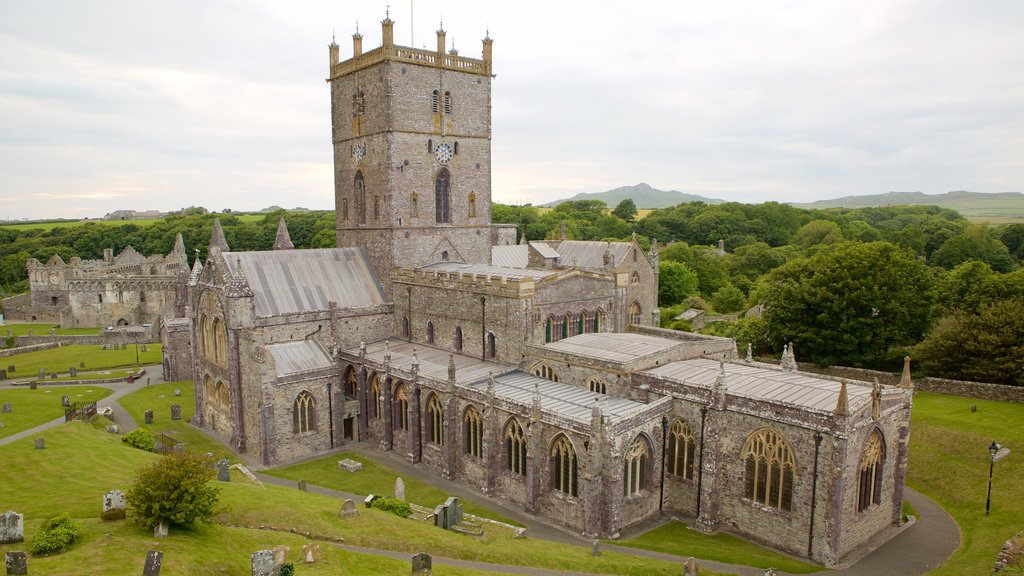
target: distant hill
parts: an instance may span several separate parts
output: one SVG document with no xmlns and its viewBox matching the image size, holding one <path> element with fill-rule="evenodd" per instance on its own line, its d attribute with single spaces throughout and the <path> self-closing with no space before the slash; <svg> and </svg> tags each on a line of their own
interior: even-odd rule
<svg viewBox="0 0 1024 576">
<path fill-rule="evenodd" d="M 631 198 L 638 209 L 648 209 L 669 207 L 684 203 L 699 201 L 711 204 L 717 204 L 725 202 L 724 200 L 706 198 L 701 196 L 683 193 L 678 191 L 666 191 L 655 189 L 644 182 L 633 186 L 625 186 L 604 192 L 592 193 L 580 193 L 568 199 L 560 199 L 540 206 L 545 207 L 554 207 L 566 201 L 595 200 L 604 201 L 609 208 L 615 208 L 623 199 Z"/>
<path fill-rule="evenodd" d="M 981 193 L 965 191 L 952 191 L 947 193 L 930 195 L 919 192 L 891 192 L 882 194 L 859 196 L 848 196 L 836 199 L 819 201 L 808 203 L 791 203 L 794 207 L 807 209 L 850 208 L 903 205 L 935 205 L 945 208 L 956 210 L 966 217 L 974 219 L 987 218 L 1024 218 L 1024 194 L 1017 192 L 993 193 Z"/>
</svg>

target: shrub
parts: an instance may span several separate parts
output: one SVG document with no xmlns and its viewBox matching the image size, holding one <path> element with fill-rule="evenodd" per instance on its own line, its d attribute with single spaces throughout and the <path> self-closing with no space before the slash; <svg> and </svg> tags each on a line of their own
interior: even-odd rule
<svg viewBox="0 0 1024 576">
<path fill-rule="evenodd" d="M 412 510 L 410 506 L 407 502 L 391 497 L 382 496 L 372 500 L 371 507 L 389 512 L 403 518 L 407 518 L 412 515 Z"/>
<path fill-rule="evenodd" d="M 148 429 L 138 428 L 126 434 L 122 439 L 122 442 L 139 449 L 151 452 L 155 451 L 155 440 L 153 435 Z"/>
<path fill-rule="evenodd" d="M 134 484 L 125 497 L 132 516 L 147 528 L 152 528 L 161 522 L 185 525 L 209 519 L 215 514 L 220 490 L 208 484 L 215 474 L 209 459 L 186 453 L 165 456 L 155 463 L 141 469 Z"/>
<path fill-rule="evenodd" d="M 44 523 L 33 539 L 28 550 L 34 555 L 44 555 L 62 551 L 69 547 L 80 534 L 80 530 L 67 513 L 62 513 Z"/>
<path fill-rule="evenodd" d="M 279 572 L 279 576 L 294 576 L 294 565 L 291 563 L 284 563 L 280 568 Z"/>
</svg>

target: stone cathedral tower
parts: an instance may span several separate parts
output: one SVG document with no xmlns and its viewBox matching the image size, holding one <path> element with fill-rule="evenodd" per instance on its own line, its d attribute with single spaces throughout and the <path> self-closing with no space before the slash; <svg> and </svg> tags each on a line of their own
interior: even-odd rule
<svg viewBox="0 0 1024 576">
<path fill-rule="evenodd" d="M 340 62 L 338 44 L 329 45 L 333 145 L 334 149 L 337 247 L 363 246 L 390 300 L 392 271 L 395 267 L 412 268 L 439 261 L 489 263 L 491 244 L 510 242 L 490 224 L 492 40 L 484 37 L 482 60 L 460 56 L 454 48 L 446 52 L 445 30 L 437 30 L 437 49 L 432 51 L 395 45 L 393 20 L 382 20 L 383 41 L 380 47 L 364 52 L 360 33 L 353 34 L 353 58 Z"/>
</svg>

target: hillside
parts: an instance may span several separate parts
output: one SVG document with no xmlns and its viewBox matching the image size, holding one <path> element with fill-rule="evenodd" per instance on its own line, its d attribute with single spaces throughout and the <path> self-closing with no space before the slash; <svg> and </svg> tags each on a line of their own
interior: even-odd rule
<svg viewBox="0 0 1024 576">
<path fill-rule="evenodd" d="M 902 205 L 934 205 L 955 210 L 969 218 L 990 218 L 1024 217 L 1024 194 L 1017 192 L 993 193 L 982 193 L 963 191 L 953 191 L 941 194 L 930 195 L 919 192 L 891 192 L 882 194 L 859 196 L 848 196 L 836 199 L 816 201 L 809 203 L 792 203 L 794 207 L 808 209 L 821 209 L 842 207 L 849 208 Z"/>
<path fill-rule="evenodd" d="M 557 200 L 540 206 L 545 207 L 554 207 L 566 201 L 595 200 L 605 201 L 609 208 L 613 208 L 624 199 L 631 198 L 638 209 L 648 209 L 669 207 L 684 203 L 700 201 L 710 204 L 721 204 L 725 200 L 706 198 L 698 195 L 688 194 L 673 190 L 669 191 L 658 190 L 645 183 L 641 183 L 633 186 L 625 186 L 604 192 L 592 193 L 580 193 L 570 198 Z"/>
</svg>

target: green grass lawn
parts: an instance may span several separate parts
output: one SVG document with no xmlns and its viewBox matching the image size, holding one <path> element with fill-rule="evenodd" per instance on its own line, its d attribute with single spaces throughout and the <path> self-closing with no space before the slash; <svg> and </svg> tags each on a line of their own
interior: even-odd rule
<svg viewBox="0 0 1024 576">
<path fill-rule="evenodd" d="M 43 367 L 48 375 L 52 372 L 67 374 L 72 366 L 80 370 L 97 370 L 142 365 L 160 364 L 162 360 L 161 345 L 147 344 L 147 352 L 142 352 L 140 347 L 138 353 L 133 345 L 124 350 L 104 350 L 98 345 L 92 346 L 72 345 L 51 349 L 19 354 L 0 359 L 0 367 L 16 366 L 16 372 L 8 372 L 8 378 L 34 378 L 38 376 L 38 369 Z M 84 362 L 84 368 L 80 365 Z"/>
<path fill-rule="evenodd" d="M 708 535 L 692 530 L 682 522 L 673 521 L 632 539 L 620 541 L 608 541 L 612 544 L 657 551 L 685 557 L 692 556 L 698 558 L 765 568 L 773 567 L 784 572 L 799 574 L 815 572 L 825 570 L 821 566 L 805 563 L 782 554 L 774 552 L 740 538 L 724 533 Z"/>
<path fill-rule="evenodd" d="M 331 489 L 353 493 L 365 496 L 372 493 L 393 496 L 392 490 L 396 477 L 401 476 L 398 472 L 361 455 L 350 453 L 343 453 L 290 466 L 264 471 L 269 475 L 297 481 L 302 480 Z M 432 509 L 436 506 L 444 503 L 451 494 L 414 478 L 403 478 L 407 501 Z M 519 525 L 514 520 L 508 519 L 480 504 L 464 499 L 464 512 L 512 524 Z M 347 458 L 363 463 L 363 469 L 355 474 L 337 468 L 337 461 Z"/>
<path fill-rule="evenodd" d="M 199 454 L 213 453 L 217 459 L 226 458 L 233 461 L 238 460 L 229 449 L 189 424 L 195 412 L 194 389 L 191 381 L 181 381 L 143 387 L 121 398 L 119 402 L 133 418 L 138 426 L 149 430 L 155 435 L 166 432 L 185 444 L 186 450 Z M 171 419 L 171 404 L 180 404 L 183 418 L 176 421 Z M 144 413 L 147 409 L 154 411 L 154 423 L 150 425 L 144 424 Z M 176 389 L 181 391 L 181 397 L 173 396 Z"/>
<path fill-rule="evenodd" d="M 908 478 L 908 484 L 937 502 L 953 516 L 961 528 L 963 543 L 949 561 L 931 573 L 937 576 L 990 573 L 997 554 L 1005 541 L 1024 529 L 1024 404 L 995 402 L 920 392 L 916 394 L 912 417 Z M 995 464 L 991 514 L 984 514 L 989 468 L 988 446 L 993 440 L 1011 449 L 1011 454 Z M 971 405 L 977 405 L 977 412 L 970 412 Z"/>
<path fill-rule="evenodd" d="M 98 335 L 100 332 L 100 328 L 90 328 L 86 327 L 72 328 L 62 328 L 58 325 L 54 325 L 45 323 L 6 323 L 0 326 L 0 334 L 6 337 L 8 330 L 15 336 L 28 336 L 28 331 L 32 330 L 34 336 L 49 336 L 51 328 L 55 329 L 56 335 Z"/>
<path fill-rule="evenodd" d="M 61 397 L 68 394 L 72 402 L 89 402 L 102 399 L 111 393 L 110 389 L 100 387 L 74 386 L 41 386 L 34 390 L 25 388 L 0 387 L 0 404 L 11 402 L 12 412 L 8 414 L 0 413 L 0 421 L 5 425 L 0 430 L 0 439 L 48 422 L 64 415 L 64 409 L 61 404 Z"/>
</svg>

